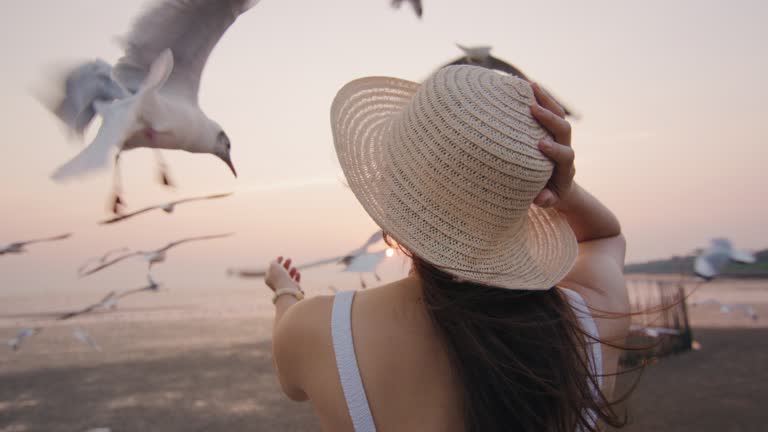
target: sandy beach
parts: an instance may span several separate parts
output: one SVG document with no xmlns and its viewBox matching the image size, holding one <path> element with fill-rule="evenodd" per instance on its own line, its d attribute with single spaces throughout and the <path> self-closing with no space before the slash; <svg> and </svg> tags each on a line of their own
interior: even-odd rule
<svg viewBox="0 0 768 432">
<path fill-rule="evenodd" d="M 4 348 L 0 353 L 0 431 L 84 431 L 100 427 L 118 431 L 158 430 L 167 431 L 309 431 L 320 430 L 309 406 L 284 399 L 272 370 L 270 341 L 271 327 L 269 301 L 261 290 L 243 285 L 213 295 L 203 292 L 169 292 L 127 300 L 116 312 L 97 314 L 46 328 L 16 353 Z M 738 313 L 723 314 L 715 307 L 701 306 L 690 310 L 695 337 L 703 349 L 662 359 L 645 370 L 639 385 L 627 403 L 631 431 L 764 431 L 768 418 L 764 405 L 768 398 L 768 281 L 719 281 L 699 290 L 694 296 L 744 300 L 754 305 L 763 318 L 754 321 Z M 0 339 L 12 338 L 22 324 L 46 323 L 51 314 L 65 309 L 67 304 L 94 297 L 94 293 L 81 292 L 48 302 L 47 310 L 23 295 L 5 296 L 0 317 Z M 103 349 L 99 353 L 74 340 L 70 334 L 75 325 L 86 328 Z M 635 376 L 627 374 L 621 381 L 626 386 Z"/>
</svg>

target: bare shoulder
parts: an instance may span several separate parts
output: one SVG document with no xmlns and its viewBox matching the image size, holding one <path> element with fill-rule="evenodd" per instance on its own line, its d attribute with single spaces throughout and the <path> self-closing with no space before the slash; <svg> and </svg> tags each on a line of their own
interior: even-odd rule
<svg viewBox="0 0 768 432">
<path fill-rule="evenodd" d="M 611 335 L 620 338 L 624 336 L 628 330 L 629 320 L 626 315 L 630 312 L 628 295 L 623 272 L 626 243 L 622 235 L 590 241 L 580 243 L 578 256 L 573 268 L 560 285 L 578 292 L 584 299 L 588 307 L 593 310 L 602 334 Z M 612 316 L 619 318 L 613 319 L 604 319 Z"/>
<path fill-rule="evenodd" d="M 287 395 L 294 400 L 306 400 L 306 394 L 304 386 L 307 379 L 305 375 L 307 371 L 306 363 L 327 351 L 332 349 L 332 344 L 330 330 L 330 323 L 333 304 L 333 296 L 317 296 L 297 302 L 288 309 L 276 325 L 273 336 L 273 355 L 279 378 L 282 386 Z"/>
</svg>

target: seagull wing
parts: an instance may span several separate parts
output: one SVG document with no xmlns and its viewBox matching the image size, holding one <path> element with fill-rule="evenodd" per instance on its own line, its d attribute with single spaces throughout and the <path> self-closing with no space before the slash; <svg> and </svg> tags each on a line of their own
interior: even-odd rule
<svg viewBox="0 0 768 432">
<path fill-rule="evenodd" d="M 156 3 L 145 11 L 134 23 L 129 35 L 123 39 L 125 54 L 115 66 L 113 72 L 117 81 L 130 91 L 137 92 L 145 78 L 153 61 L 166 49 L 171 49 L 174 59 L 174 68 L 163 90 L 171 92 L 196 103 L 201 75 L 210 53 L 225 32 L 240 15 L 256 4 L 259 0 L 164 0 Z"/>
<path fill-rule="evenodd" d="M 111 65 L 100 59 L 78 65 L 65 73 L 65 77 L 59 81 L 64 95 L 52 104 L 47 104 L 53 113 L 71 130 L 81 136 L 96 114 L 94 103 L 99 100 L 105 102 L 126 97 L 126 93 L 118 83 L 111 78 Z"/>
<path fill-rule="evenodd" d="M 129 98 L 109 103 L 97 103 L 96 106 L 103 119 L 100 129 L 92 142 L 74 158 L 64 165 L 58 168 L 52 175 L 52 179 L 56 181 L 63 181 L 72 177 L 92 172 L 106 167 L 124 143 L 138 128 L 137 122 L 138 98 Z"/>
<path fill-rule="evenodd" d="M 115 223 L 132 217 L 152 210 L 157 209 L 161 207 L 159 204 L 155 206 L 151 206 L 129 213 L 120 215 L 113 218 L 98 222 L 102 225 Z"/>
<path fill-rule="evenodd" d="M 170 203 L 169 204 L 173 205 L 202 200 L 216 199 L 230 196 L 234 193 L 225 193 L 215 194 L 203 196 L 193 197 L 177 200 Z"/>
<path fill-rule="evenodd" d="M 116 296 L 119 299 L 121 299 L 141 292 L 148 291 L 153 289 L 153 285 L 148 285 L 143 287 L 127 290 L 122 292 Z"/>
<path fill-rule="evenodd" d="M 26 245 L 36 243 L 54 241 L 66 239 L 70 237 L 71 237 L 72 233 L 67 233 L 65 234 L 60 235 L 44 238 L 36 239 L 20 242 L 15 243 L 13 244 L 22 245 Z"/>
<path fill-rule="evenodd" d="M 297 270 L 301 270 L 332 264 L 337 263 L 345 257 L 341 256 L 338 256 L 336 257 L 323 259 L 296 266 Z"/>
<path fill-rule="evenodd" d="M 755 255 L 747 251 L 731 249 L 730 254 L 730 259 L 736 262 L 746 264 L 752 264 L 757 261 Z"/>
<path fill-rule="evenodd" d="M 374 232 L 364 244 L 357 248 L 349 252 L 345 255 L 339 258 L 339 260 L 347 259 L 351 259 L 365 253 L 370 246 L 382 240 L 383 238 L 383 230 L 379 230 Z"/>
<path fill-rule="evenodd" d="M 365 253 L 354 258 L 350 262 L 343 271 L 345 272 L 362 273 L 370 273 L 375 271 L 378 266 L 386 257 L 386 250 L 370 253 Z"/>
<path fill-rule="evenodd" d="M 96 267 L 85 272 L 80 272 L 80 276 L 82 277 L 90 275 L 112 265 L 131 257 L 142 255 L 142 252 L 136 251 L 138 252 L 133 252 L 125 254 L 113 259 L 106 262 Z"/>
<path fill-rule="evenodd" d="M 383 238 L 383 232 L 382 230 L 378 230 L 370 236 L 368 240 L 366 241 L 362 247 L 363 250 L 367 249 L 370 246 L 382 240 Z"/>
<path fill-rule="evenodd" d="M 233 233 L 227 233 L 223 234 L 220 234 L 203 236 L 193 237 L 183 239 L 172 242 L 168 244 L 162 248 L 157 250 L 156 252 L 164 252 L 176 246 L 186 243 L 190 242 L 221 238 L 227 237 L 233 235 Z"/>
<path fill-rule="evenodd" d="M 265 269 L 229 269 L 228 272 L 231 275 L 235 275 L 242 278 L 254 278 L 265 277 L 267 270 Z M 336 263 L 345 257 L 341 256 L 338 256 L 331 258 L 327 258 L 295 266 L 296 270 L 302 270 Z"/>
</svg>

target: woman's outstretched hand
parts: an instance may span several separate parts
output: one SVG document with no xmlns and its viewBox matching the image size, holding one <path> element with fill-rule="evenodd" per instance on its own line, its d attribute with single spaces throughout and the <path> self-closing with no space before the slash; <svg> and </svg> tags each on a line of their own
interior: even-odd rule
<svg viewBox="0 0 768 432">
<path fill-rule="evenodd" d="M 272 291 L 282 288 L 287 288 L 291 287 L 300 288 L 301 273 L 296 268 L 291 266 L 292 260 L 288 258 L 284 260 L 282 255 L 275 260 L 271 262 L 265 276 L 265 282 Z"/>
<path fill-rule="evenodd" d="M 571 125 L 565 118 L 565 111 L 553 98 L 536 84 L 532 82 L 532 88 L 538 104 L 531 105 L 531 112 L 535 119 L 554 137 L 554 141 L 548 137 L 541 140 L 538 145 L 539 149 L 554 162 L 555 166 L 551 177 L 545 188 L 540 192 L 534 200 L 535 204 L 541 207 L 552 207 L 557 205 L 566 198 L 572 187 L 575 174 L 574 158 L 575 154 L 571 146 Z"/>
</svg>

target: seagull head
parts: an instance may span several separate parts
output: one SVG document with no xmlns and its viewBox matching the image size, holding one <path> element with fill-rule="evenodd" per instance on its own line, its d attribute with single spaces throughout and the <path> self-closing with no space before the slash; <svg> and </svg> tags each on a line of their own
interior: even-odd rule
<svg viewBox="0 0 768 432">
<path fill-rule="evenodd" d="M 219 131 L 216 140 L 212 153 L 226 163 L 231 170 L 234 176 L 237 177 L 237 174 L 232 162 L 230 154 L 231 149 L 231 145 L 230 141 L 228 137 L 224 131 Z"/>
</svg>

